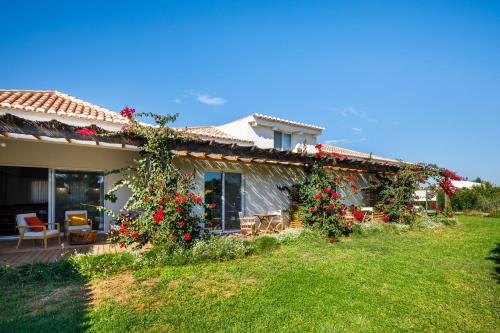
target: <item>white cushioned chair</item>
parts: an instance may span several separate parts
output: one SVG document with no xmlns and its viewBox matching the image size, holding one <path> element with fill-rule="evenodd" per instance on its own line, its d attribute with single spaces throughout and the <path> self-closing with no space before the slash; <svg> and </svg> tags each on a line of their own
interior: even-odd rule
<svg viewBox="0 0 500 333">
<path fill-rule="evenodd" d="M 32 217 L 36 217 L 36 213 L 29 213 L 25 214 L 20 214 L 16 215 L 17 226 L 19 230 L 19 240 L 16 249 L 18 249 L 23 239 L 34 239 L 32 240 L 40 239 L 44 241 L 44 247 L 47 248 L 47 239 L 57 237 L 60 244 L 60 226 L 58 223 L 54 223 L 55 229 L 51 230 L 48 229 L 49 224 L 45 223 L 41 226 L 31 226 L 26 222 L 25 218 Z M 43 228 L 43 231 L 32 231 L 32 228 Z"/>
<path fill-rule="evenodd" d="M 76 231 L 92 229 L 92 221 L 88 218 L 88 214 L 86 210 L 75 210 L 73 211 L 65 211 L 65 224 L 64 234 L 66 238 L 68 238 L 71 231 Z M 85 217 L 86 224 L 80 225 L 70 225 L 70 221 L 69 216 L 72 215 L 82 215 L 82 213 Z"/>
</svg>

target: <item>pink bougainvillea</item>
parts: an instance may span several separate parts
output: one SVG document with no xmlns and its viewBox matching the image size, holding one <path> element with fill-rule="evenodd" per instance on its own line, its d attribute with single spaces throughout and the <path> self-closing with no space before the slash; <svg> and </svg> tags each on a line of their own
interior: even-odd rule
<svg viewBox="0 0 500 333">
<path fill-rule="evenodd" d="M 89 136 L 96 135 L 96 131 L 92 129 L 86 128 L 82 128 L 74 131 L 76 132 L 74 133 L 84 136 Z"/>
</svg>

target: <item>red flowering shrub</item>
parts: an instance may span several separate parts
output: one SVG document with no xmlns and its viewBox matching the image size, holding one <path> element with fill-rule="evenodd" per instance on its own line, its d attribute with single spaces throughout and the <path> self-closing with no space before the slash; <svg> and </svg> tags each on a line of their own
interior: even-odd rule
<svg viewBox="0 0 500 333">
<path fill-rule="evenodd" d="M 133 118 L 133 114 L 135 113 L 135 109 L 127 107 L 125 107 L 120 113 L 120 115 L 126 118 L 131 119 Z"/>
<path fill-rule="evenodd" d="M 110 239 L 121 247 L 130 246 L 141 247 L 149 243 L 156 247 L 172 249 L 178 246 L 188 247 L 203 234 L 202 225 L 203 216 L 201 212 L 203 208 L 208 209 L 214 205 L 205 205 L 202 198 L 193 192 L 193 186 L 194 174 L 182 174 L 173 164 L 170 142 L 177 137 L 178 133 L 167 126 L 168 123 L 175 120 L 176 116 L 161 116 L 153 114 L 140 114 L 154 118 L 157 126 L 144 126 L 135 119 L 135 110 L 127 107 L 122 110 L 121 115 L 129 119 L 130 123 L 129 130 L 138 136 L 144 138 L 144 143 L 139 146 L 139 157 L 131 167 L 125 170 L 119 170 L 123 177 L 106 195 L 106 200 L 116 202 L 116 191 L 121 187 L 127 187 L 132 193 L 122 210 L 125 213 L 118 215 L 103 207 L 98 207 L 114 218 L 119 228 L 112 230 L 109 235 Z"/>
<path fill-rule="evenodd" d="M 74 131 L 76 132 L 74 133 L 84 136 L 89 136 L 96 135 L 96 131 L 92 129 L 86 128 L 82 128 Z"/>
<path fill-rule="evenodd" d="M 415 191 L 419 188 L 419 184 L 424 184 L 430 178 L 434 180 L 444 193 L 451 196 L 455 194 L 457 189 L 453 185 L 451 180 L 457 180 L 461 179 L 457 174 L 447 169 L 438 168 L 436 165 L 422 163 L 417 165 L 410 165 L 402 166 L 399 172 L 392 177 L 386 179 L 382 186 L 381 194 L 384 201 L 379 206 L 386 214 L 388 221 L 411 223 L 415 220 L 416 214 L 413 208 L 413 204 L 415 199 Z"/>
</svg>

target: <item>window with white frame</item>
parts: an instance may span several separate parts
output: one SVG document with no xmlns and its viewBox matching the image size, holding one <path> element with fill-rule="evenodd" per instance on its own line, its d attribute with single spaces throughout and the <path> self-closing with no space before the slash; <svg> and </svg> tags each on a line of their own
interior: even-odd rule
<svg viewBox="0 0 500 333">
<path fill-rule="evenodd" d="M 292 150 L 292 134 L 279 131 L 274 131 L 274 148 L 280 150 L 287 151 Z"/>
</svg>

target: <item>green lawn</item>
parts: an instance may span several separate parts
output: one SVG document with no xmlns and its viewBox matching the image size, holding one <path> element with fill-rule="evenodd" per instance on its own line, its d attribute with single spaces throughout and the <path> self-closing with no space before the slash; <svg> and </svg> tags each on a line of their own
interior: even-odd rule
<svg viewBox="0 0 500 333">
<path fill-rule="evenodd" d="M 500 327 L 499 296 L 498 253 L 500 246 L 500 219 L 461 217 L 461 224 L 432 231 L 413 231 L 400 235 L 376 235 L 365 238 L 350 238 L 332 246 L 326 242 L 310 241 L 284 246 L 270 254 L 221 263 L 212 263 L 189 266 L 148 269 L 136 272 L 125 272 L 105 280 L 95 280 L 85 285 L 75 280 L 50 283 L 3 287 L 0 296 L 0 332 L 76 332 L 80 331 L 101 332 L 201 332 L 216 331 L 239 332 L 390 332 L 399 331 L 498 332 Z"/>
</svg>

